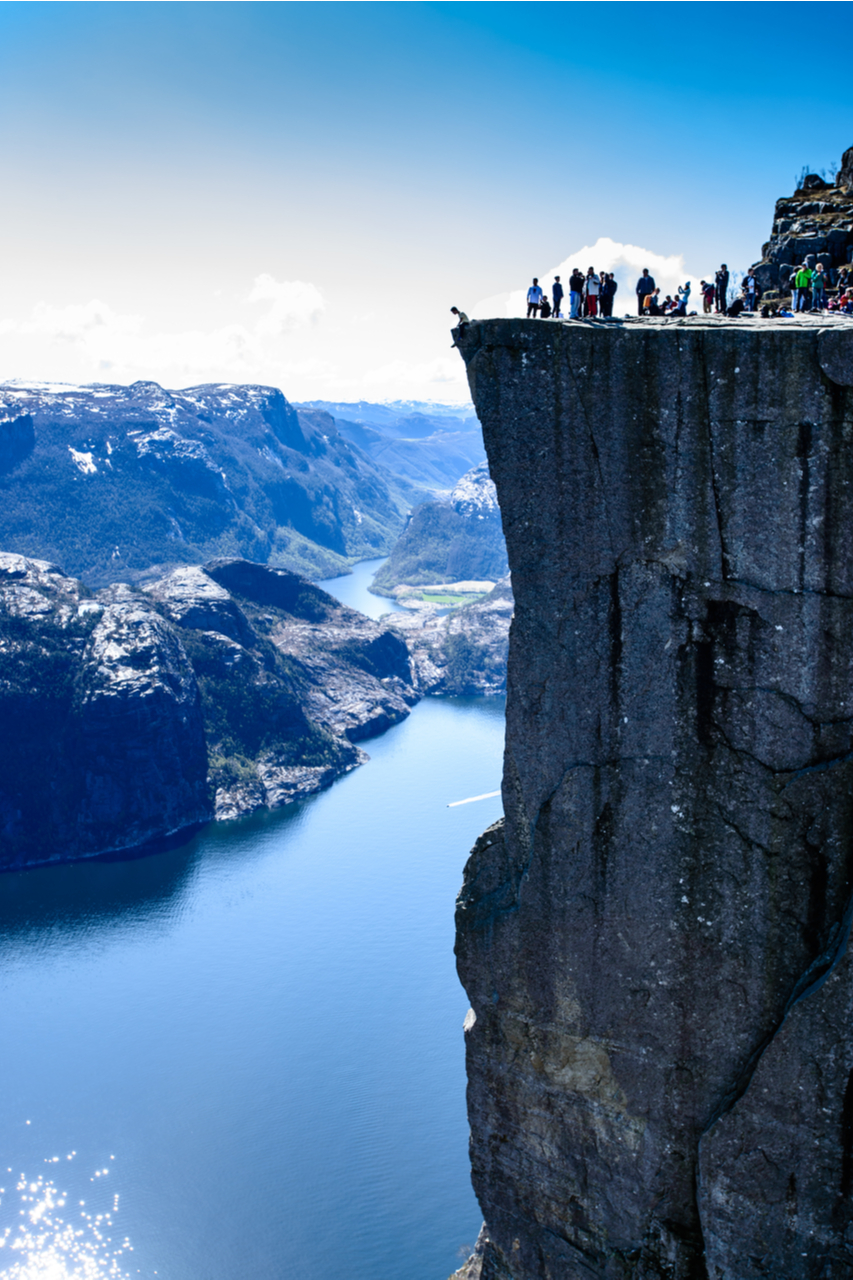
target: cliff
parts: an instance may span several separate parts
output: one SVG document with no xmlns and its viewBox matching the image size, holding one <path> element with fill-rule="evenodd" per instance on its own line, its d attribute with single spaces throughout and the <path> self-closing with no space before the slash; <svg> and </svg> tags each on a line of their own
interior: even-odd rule
<svg viewBox="0 0 853 1280">
<path fill-rule="evenodd" d="M 277 389 L 261 386 L 209 385 L 171 392 L 150 381 L 129 385 L 73 386 L 14 382 L 0 385 L 0 544 L 5 550 L 54 562 L 94 587 L 111 582 L 149 580 L 171 566 L 199 563 L 217 556 L 241 556 L 320 578 L 345 572 L 351 562 L 387 553 L 402 528 L 411 486 L 394 480 L 340 436 L 329 414 L 298 413 Z"/>
<path fill-rule="evenodd" d="M 315 792 L 366 758 L 357 743 L 403 718 L 417 698 L 403 641 L 298 576 L 236 559 L 178 569 L 139 592 L 119 583 L 94 594 L 49 563 L 0 552 L 0 869 L 144 848 L 184 835 L 201 823 L 283 805 Z"/>
<path fill-rule="evenodd" d="M 762 290 L 785 290 L 792 270 L 809 258 L 811 266 L 820 260 L 827 269 L 844 266 L 850 261 L 853 248 L 853 147 L 844 152 L 835 183 L 830 183 L 815 174 L 807 175 L 792 196 L 780 198 L 776 204 L 770 239 L 762 246 L 762 258 L 755 268 Z"/>
<path fill-rule="evenodd" d="M 547 324 L 513 320 L 480 322 L 455 335 L 465 361 L 503 516 L 516 605 L 510 640 L 503 821 L 481 836 L 468 863 L 457 912 L 457 964 L 472 1007 L 466 1022 L 473 1179 L 486 1227 L 467 1274 L 518 1280 L 665 1277 L 669 1280 L 848 1277 L 853 1271 L 853 968 L 846 952 L 853 901 L 853 332 L 845 322 L 693 319 L 675 323 Z"/>
</svg>

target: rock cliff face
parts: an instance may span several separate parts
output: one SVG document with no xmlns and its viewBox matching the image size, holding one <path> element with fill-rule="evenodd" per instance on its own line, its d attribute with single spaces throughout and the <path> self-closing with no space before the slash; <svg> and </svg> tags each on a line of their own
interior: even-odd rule
<svg viewBox="0 0 853 1280">
<path fill-rule="evenodd" d="M 696 320 L 674 324 L 546 325 L 516 320 L 481 322 L 455 335 L 466 363 L 503 515 L 516 604 L 510 644 L 503 822 L 484 833 L 470 857 L 458 906 L 457 963 L 473 1009 L 466 1022 L 473 1179 L 487 1225 L 469 1273 L 515 1280 L 650 1277 L 690 1280 L 819 1280 L 853 1275 L 853 971 L 847 954 L 853 872 L 853 330 L 844 323 Z"/>
<path fill-rule="evenodd" d="M 843 266 L 849 262 L 853 241 L 853 148 L 849 148 L 844 154 L 835 183 L 831 184 L 815 174 L 806 176 L 802 187 L 789 196 L 777 200 L 770 240 L 762 247 L 762 258 L 755 268 L 762 290 L 786 289 L 791 271 L 811 256 L 827 268 Z"/>
<path fill-rule="evenodd" d="M 318 577 L 342 573 L 352 561 L 387 553 L 402 528 L 409 503 L 401 486 L 341 437 L 328 414 L 299 414 L 277 389 L 259 386 L 209 385 L 171 392 L 150 381 L 127 386 L 6 383 L 0 386 L 0 547 L 57 563 L 92 586 L 153 578 L 170 566 L 202 562 L 214 556 L 241 556 Z"/>
<path fill-rule="evenodd" d="M 178 569 L 138 593 L 120 583 L 93 594 L 48 563 L 0 552 L 0 869 L 71 859 L 151 845 L 213 818 L 232 818 L 262 807 L 274 808 L 313 793 L 367 758 L 356 743 L 402 719 L 417 699 L 404 642 L 296 575 L 235 559 Z"/>
</svg>

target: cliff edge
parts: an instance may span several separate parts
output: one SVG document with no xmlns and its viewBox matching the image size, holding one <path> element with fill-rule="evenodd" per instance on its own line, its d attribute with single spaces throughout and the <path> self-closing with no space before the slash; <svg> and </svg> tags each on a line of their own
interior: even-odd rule
<svg viewBox="0 0 853 1280">
<path fill-rule="evenodd" d="M 475 1265 L 483 1279 L 666 1277 L 670 1280 L 849 1277 L 853 1270 L 853 965 L 848 955 L 853 824 L 853 333 L 848 322 L 806 317 L 785 321 L 701 319 L 605 325 L 494 320 L 454 332 L 467 369 L 503 517 L 515 598 L 509 657 L 504 821 L 481 836 L 468 863 L 457 912 L 457 963 L 472 1006 L 466 1022 L 473 1181 L 487 1223 Z"/>
</svg>

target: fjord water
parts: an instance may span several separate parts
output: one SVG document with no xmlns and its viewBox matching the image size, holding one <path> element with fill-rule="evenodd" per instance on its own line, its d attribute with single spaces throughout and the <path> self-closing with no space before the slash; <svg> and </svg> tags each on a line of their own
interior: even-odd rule
<svg viewBox="0 0 853 1280">
<path fill-rule="evenodd" d="M 380 567 L 385 563 L 386 557 L 359 562 L 350 574 L 321 581 L 317 584 L 343 603 L 361 612 L 374 619 L 378 619 L 384 614 L 403 611 L 393 598 L 373 595 L 368 589 L 373 578 Z"/>
<path fill-rule="evenodd" d="M 51 1277 L 79 1274 L 60 1239 L 62 1222 L 83 1229 L 101 1263 L 86 1276 L 128 1275 L 183 1280 L 342 1280 L 444 1280 L 476 1235 L 481 1217 L 469 1185 L 462 1024 L 467 1005 L 453 965 L 453 906 L 468 848 L 501 809 L 497 799 L 448 810 L 447 802 L 492 790 L 499 784 L 503 735 L 502 700 L 427 699 L 407 721 L 366 744 L 372 760 L 320 795 L 284 811 L 208 828 L 182 848 L 130 861 L 85 863 L 0 876 L 0 997 L 5 1033 L 0 1065 L 0 1235 L 44 1196 L 43 1183 L 68 1194 L 32 1226 L 30 1255 L 57 1259 Z M 27 1259 L 0 1247 L 0 1276 Z M 130 1245 L 110 1271 L 106 1260 L 126 1237 Z"/>
</svg>

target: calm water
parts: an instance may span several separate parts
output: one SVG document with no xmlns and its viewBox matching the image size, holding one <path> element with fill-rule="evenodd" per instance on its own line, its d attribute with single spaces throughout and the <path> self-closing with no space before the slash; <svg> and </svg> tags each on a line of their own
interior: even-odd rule
<svg viewBox="0 0 853 1280">
<path fill-rule="evenodd" d="M 9 1247 L 0 1248 L 0 1276 L 161 1276 L 172 1280 L 444 1280 L 477 1233 L 481 1217 L 469 1186 L 462 1025 L 467 1004 L 453 968 L 453 906 L 467 849 L 499 812 L 499 799 L 448 810 L 446 803 L 499 786 L 503 731 L 502 701 L 425 700 L 406 722 L 367 744 L 372 760 L 319 796 L 285 812 L 209 829 L 180 850 L 124 863 L 84 864 L 0 877 L 0 1005 L 4 1029 L 0 1069 L 2 1137 L 0 1230 L 28 1223 L 31 1257 L 64 1257 L 55 1270 L 14 1271 Z M 50 1201 L 50 1185 L 69 1194 L 32 1223 L 18 1212 Z M 83 1236 L 62 1238 L 62 1223 L 81 1228 Z M 108 1267 L 126 1237 L 131 1247 Z"/>
<path fill-rule="evenodd" d="M 390 612 L 403 611 L 393 598 L 382 597 L 371 594 L 368 589 L 369 585 L 379 568 L 384 564 L 387 557 L 383 557 L 361 562 L 355 566 L 351 574 L 321 581 L 316 584 L 345 604 L 360 611 L 372 619 L 379 619 L 382 615 Z"/>
</svg>

